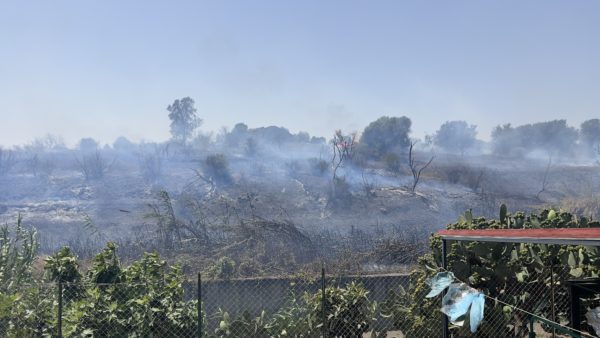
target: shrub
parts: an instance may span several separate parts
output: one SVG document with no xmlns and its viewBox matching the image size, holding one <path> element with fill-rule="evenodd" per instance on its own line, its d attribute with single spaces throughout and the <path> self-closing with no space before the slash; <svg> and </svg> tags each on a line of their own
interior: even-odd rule
<svg viewBox="0 0 600 338">
<path fill-rule="evenodd" d="M 230 279 L 236 276 L 236 264 L 234 260 L 225 256 L 220 258 L 215 262 L 211 266 L 208 271 L 208 275 L 213 278 L 220 279 Z"/>
<path fill-rule="evenodd" d="M 89 270 L 85 274 L 81 273 L 75 257 L 68 248 L 64 248 L 46 260 L 46 270 L 48 278 L 52 281 L 64 282 L 63 325 L 63 336 L 142 337 L 168 337 L 191 336 L 197 334 L 197 301 L 184 301 L 183 296 L 183 286 L 184 276 L 178 266 L 168 268 L 165 262 L 159 259 L 158 254 L 145 254 L 140 260 L 132 262 L 128 267 L 122 268 L 116 255 L 116 246 L 109 243 L 105 249 L 95 257 Z M 1 336 L 11 337 L 52 336 L 56 333 L 56 288 L 45 285 L 36 285 L 28 286 L 19 283 L 19 289 L 14 292 L 0 293 L 0 331 Z"/>
<path fill-rule="evenodd" d="M 218 183 L 225 184 L 229 184 L 233 181 L 229 169 L 229 164 L 227 158 L 222 154 L 213 154 L 206 157 L 203 164 L 204 173 L 213 180 Z"/>
<path fill-rule="evenodd" d="M 402 164 L 400 156 L 396 154 L 386 154 L 383 159 L 385 166 L 387 170 L 393 173 L 399 173 L 401 168 L 401 164 Z"/>
<path fill-rule="evenodd" d="M 81 281 L 82 276 L 80 273 L 77 258 L 72 252 L 69 247 L 63 247 L 58 252 L 44 260 L 45 264 L 44 268 L 47 279 L 53 282 L 68 283 L 77 283 Z"/>
<path fill-rule="evenodd" d="M 32 281 L 32 266 L 38 252 L 40 244 L 35 229 L 26 230 L 23 226 L 20 214 L 17 218 L 14 234 L 11 234 L 8 226 L 3 226 L 0 230 L 0 292 L 9 292 L 16 289 L 21 285 Z"/>
<path fill-rule="evenodd" d="M 338 208 L 347 208 L 351 206 L 352 202 L 352 197 L 351 186 L 344 177 L 334 177 L 332 183 L 332 187 L 330 191 L 329 202 L 333 207 Z"/>
<path fill-rule="evenodd" d="M 318 158 L 311 158 L 310 160 L 309 158 L 309 163 L 312 170 L 312 173 L 317 176 L 322 176 L 329 170 L 330 164 L 326 161 L 322 159 Z"/>
<path fill-rule="evenodd" d="M 483 182 L 486 171 L 484 168 L 475 168 L 470 166 L 459 164 L 450 164 L 436 167 L 434 174 L 438 175 L 443 180 L 452 184 L 461 184 L 475 191 L 479 190 Z"/>
<path fill-rule="evenodd" d="M 321 291 L 312 294 L 306 292 L 300 297 L 293 295 L 288 304 L 269 318 L 264 311 L 254 318 L 247 312 L 236 318 L 231 318 L 228 312 L 221 311 L 216 315 L 220 320 L 219 328 L 214 332 L 216 337 L 242 336 L 247 337 L 279 337 L 283 336 L 298 337 L 317 337 L 326 331 L 325 335 L 329 337 L 361 337 L 370 330 L 377 311 L 377 303 L 368 300 L 368 292 L 363 285 L 352 282 L 342 287 L 330 286 L 325 289 L 325 302 Z M 326 326 L 323 330 L 323 303 L 325 304 Z M 377 337 L 376 333 L 372 331 L 372 336 Z"/>
<path fill-rule="evenodd" d="M 100 151 L 96 150 L 95 152 L 89 153 L 83 153 L 81 159 L 76 158 L 80 171 L 83 175 L 86 181 L 93 180 L 97 180 L 102 179 L 112 166 L 115 162 L 109 163 L 105 160 Z"/>
<path fill-rule="evenodd" d="M 41 156 L 37 154 L 33 154 L 27 162 L 29 168 L 34 177 L 50 178 L 56 167 L 55 163 L 51 157 L 45 158 L 45 159 Z"/>
<path fill-rule="evenodd" d="M 142 177 L 148 182 L 155 182 L 162 177 L 163 169 L 163 156 L 161 152 L 156 148 L 155 151 L 151 153 L 144 153 L 140 154 L 138 161 L 139 166 Z"/>
<path fill-rule="evenodd" d="M 369 301 L 368 297 L 368 292 L 363 285 L 352 282 L 343 288 L 330 286 L 325 289 L 325 305 L 327 320 L 327 328 L 328 336 L 335 337 L 362 337 L 362 334 L 368 331 L 376 313 L 377 304 Z M 318 322 L 322 322 L 321 316 L 322 302 L 323 297 L 321 291 L 313 295 L 305 295 L 305 299 L 312 317 Z"/>
</svg>

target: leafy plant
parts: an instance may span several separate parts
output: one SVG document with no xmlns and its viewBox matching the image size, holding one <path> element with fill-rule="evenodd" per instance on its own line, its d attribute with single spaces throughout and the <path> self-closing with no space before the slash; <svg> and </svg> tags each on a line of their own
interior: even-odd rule
<svg viewBox="0 0 600 338">
<path fill-rule="evenodd" d="M 23 227 L 21 215 L 18 215 L 15 228 L 14 236 L 7 225 L 0 228 L 0 292 L 9 292 L 17 289 L 23 284 L 32 282 L 32 277 L 31 272 L 33 263 L 37 255 L 40 244 L 37 237 L 37 233 L 35 229 L 28 230 Z"/>
<path fill-rule="evenodd" d="M 44 269 L 47 277 L 51 282 L 68 283 L 76 283 L 80 282 L 82 277 L 79 268 L 76 256 L 72 252 L 69 247 L 63 247 L 55 254 L 45 259 L 45 264 Z"/>
<path fill-rule="evenodd" d="M 376 320 L 377 308 L 377 303 L 368 300 L 368 292 L 362 284 L 352 282 L 343 287 L 330 286 L 325 289 L 325 302 L 321 291 L 310 293 L 306 292 L 300 296 L 292 294 L 288 304 L 269 317 L 263 310 L 258 316 L 254 317 L 248 312 L 244 312 L 241 316 L 234 318 L 227 312 L 220 309 L 213 318 L 219 320 L 219 326 L 215 329 L 213 337 L 319 337 L 326 332 L 325 336 L 332 337 L 360 337 L 371 329 L 372 323 Z M 323 322 L 323 304 L 325 304 L 325 313 L 326 323 Z M 377 337 L 379 333 L 373 330 L 371 333 L 373 337 Z"/>
<path fill-rule="evenodd" d="M 234 260 L 228 257 L 221 257 L 215 262 L 213 264 L 209 269 L 208 273 L 211 277 L 219 279 L 230 279 L 236 276 L 236 264 Z"/>
<path fill-rule="evenodd" d="M 595 248 L 576 246 L 510 243 L 460 242 L 449 242 L 447 258 L 449 270 L 453 272 L 457 278 L 482 291 L 489 296 L 545 318 L 551 318 L 554 312 L 557 321 L 566 322 L 568 298 L 566 287 L 556 287 L 553 294 L 554 302 L 548 302 L 547 292 L 552 289 L 551 280 L 560 280 L 557 271 L 549 267 L 556 265 L 568 266 L 568 274 L 574 278 L 597 277 L 600 273 L 600 256 Z M 425 255 L 419 259 L 419 266 L 411 274 L 411 284 L 407 291 L 389 299 L 386 305 L 387 314 L 395 319 L 397 324 L 410 336 L 412 332 L 422 332 L 439 320 L 439 299 L 434 306 L 434 300 L 426 300 L 423 293 L 427 288 L 425 280 L 439 270 L 442 262 L 442 242 L 439 236 L 433 235 L 430 240 L 431 253 Z M 578 218 L 568 213 L 551 210 L 545 210 L 538 214 L 525 214 L 521 212 L 509 214 L 503 205 L 500 214 L 500 221 L 474 217 L 469 210 L 455 223 L 448 225 L 448 229 L 561 228 L 599 227 L 600 223 L 584 218 Z M 522 336 L 527 332 L 526 316 L 512 308 L 488 302 L 484 323 L 478 331 L 478 337 L 496 337 L 501 334 Z M 458 336 L 468 336 L 464 328 L 452 328 Z M 485 322 L 495 324 L 486 326 Z"/>
<path fill-rule="evenodd" d="M 63 336 L 100 337 L 167 337 L 194 336 L 197 331 L 197 300 L 185 301 L 183 297 L 184 275 L 178 266 L 169 267 L 155 254 L 146 254 L 138 261 L 125 268 L 121 267 L 114 244 L 109 243 L 104 250 L 95 257 L 89 270 L 85 274 L 81 272 L 75 256 L 67 246 L 46 259 L 45 271 L 48 280 L 61 283 L 63 287 Z M 53 336 L 57 331 L 57 293 L 56 284 L 33 283 L 29 285 L 20 285 L 9 292 L 0 292 L 0 335 L 8 337 Z"/>
<path fill-rule="evenodd" d="M 362 284 L 352 282 L 344 287 L 336 287 L 332 286 L 325 288 L 325 299 L 324 303 L 326 316 L 326 330 L 331 337 L 362 337 L 362 334 L 369 331 L 371 324 L 375 319 L 377 304 L 376 302 L 371 302 L 368 298 L 368 292 Z M 323 295 L 320 291 L 312 295 L 305 294 L 305 300 L 309 309 L 312 320 L 323 325 L 321 316 L 323 303 Z"/>
</svg>

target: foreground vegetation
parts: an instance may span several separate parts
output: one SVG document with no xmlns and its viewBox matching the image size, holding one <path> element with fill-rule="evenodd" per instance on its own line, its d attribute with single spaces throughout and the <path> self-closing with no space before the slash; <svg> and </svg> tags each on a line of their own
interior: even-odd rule
<svg viewBox="0 0 600 338">
<path fill-rule="evenodd" d="M 86 271 L 82 271 L 77 259 L 68 247 L 63 248 L 53 255 L 44 259 L 44 275 L 39 279 L 34 278 L 33 265 L 39 245 L 35 230 L 24 230 L 20 218 L 13 238 L 7 228 L 3 229 L 1 254 L 3 270 L 0 293 L 0 335 L 10 337 L 55 336 L 60 330 L 64 336 L 108 337 L 195 337 L 199 331 L 198 299 L 184 299 L 185 277 L 178 266 L 169 266 L 155 254 L 144 254 L 142 258 L 125 267 L 120 264 L 115 244 L 108 243 L 103 251 L 97 254 Z M 206 337 L 281 336 L 293 333 L 303 336 L 318 336 L 323 332 L 322 293 L 307 293 L 291 298 L 287 306 L 267 318 L 265 312 L 256 319 L 247 314 L 239 318 L 233 318 L 225 311 L 210 315 L 211 319 L 218 319 L 218 328 L 207 328 Z M 376 305 L 369 302 L 365 288 L 355 283 L 342 288 L 328 287 L 325 292 L 325 305 L 328 310 L 327 329 L 332 334 L 348 334 L 355 336 L 367 330 L 374 315 Z M 60 306 L 61 322 L 57 320 Z M 203 321 L 207 320 L 203 313 Z"/>
<path fill-rule="evenodd" d="M 600 276 L 600 251 L 595 247 L 512 243 L 455 242 L 449 242 L 448 253 L 448 270 L 453 272 L 458 279 L 477 289 L 483 290 L 486 295 L 498 301 L 488 301 L 484 323 L 479 330 L 477 337 L 526 336 L 528 331 L 527 312 L 565 324 L 570 323 L 568 291 L 565 283 L 567 279 L 596 277 Z M 425 280 L 442 269 L 442 240 L 434 234 L 430 241 L 431 252 L 420 258 L 418 266 L 411 274 L 411 284 L 409 289 L 396 295 L 395 318 L 406 334 L 427 332 L 435 337 L 439 323 L 439 303 L 434 299 L 423 301 L 429 290 Z M 455 223 L 448 225 L 448 229 L 567 228 L 577 228 L 600 227 L 600 223 L 584 217 L 577 217 L 569 213 L 545 210 L 538 214 L 527 214 L 520 212 L 509 214 L 503 205 L 498 219 L 475 218 L 469 211 Z M 459 337 L 468 336 L 467 326 L 452 328 Z M 586 305 L 591 306 L 596 300 L 586 300 Z"/>
<path fill-rule="evenodd" d="M 0 335 L 10 337 L 51 336 L 57 334 L 59 324 L 64 336 L 123 337 L 176 337 L 195 336 L 199 330 L 198 301 L 189 294 L 185 297 L 186 279 L 180 267 L 168 265 L 155 254 L 146 254 L 126 266 L 120 262 L 115 244 L 110 243 L 84 268 L 67 246 L 43 260 L 43 275 L 36 276 L 34 271 L 39 243 L 34 229 L 24 229 L 20 217 L 11 235 L 8 227 L 2 228 L 0 244 Z M 424 281 L 441 269 L 441 241 L 435 234 L 430 241 L 431 252 L 421 257 L 411 273 L 409 286 L 393 286 L 384 302 L 374 302 L 365 287 L 356 283 L 326 287 L 324 301 L 322 291 L 291 294 L 286 304 L 274 313 L 245 313 L 237 317 L 223 310 L 213 314 L 202 314 L 202 322 L 219 322 L 217 326 L 205 324 L 206 337 L 271 336 L 319 336 L 324 329 L 332 335 L 356 337 L 367 331 L 374 336 L 383 335 L 388 330 L 400 330 L 409 336 L 436 336 L 440 327 L 439 300 L 424 298 L 429 289 Z M 477 337 L 496 337 L 499 333 L 521 335 L 527 333 L 527 312 L 568 324 L 568 295 L 564 283 L 567 278 L 599 277 L 600 273 L 600 256 L 596 248 L 573 246 L 463 242 L 454 242 L 449 247 L 449 268 L 458 278 L 501 302 L 488 302 L 484 322 Z M 448 229 L 599 227 L 600 223 L 586 218 L 579 218 L 569 213 L 545 210 L 538 214 L 508 213 L 503 205 L 498 219 L 476 218 L 468 211 L 456 222 L 449 225 Z M 460 337 L 469 335 L 463 328 L 455 327 Z M 59 304 L 57 294 L 60 288 L 63 295 Z M 59 305 L 62 311 L 60 323 L 57 315 Z M 323 306 L 325 306 L 325 328 L 323 322 Z M 589 305 L 596 301 L 587 299 Z"/>
</svg>

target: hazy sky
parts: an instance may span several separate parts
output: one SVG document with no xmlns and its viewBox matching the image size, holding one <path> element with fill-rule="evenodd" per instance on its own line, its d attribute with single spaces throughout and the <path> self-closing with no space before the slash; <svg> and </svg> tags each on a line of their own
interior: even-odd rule
<svg viewBox="0 0 600 338">
<path fill-rule="evenodd" d="M 337 128 L 359 130 L 381 115 L 410 116 L 415 136 L 433 132 L 445 120 L 464 119 L 478 126 L 480 138 L 487 138 L 494 125 L 509 122 L 516 124 L 566 117 L 572 126 L 600 115 L 600 1 L 327 1 L 110 1 L 0 1 L 0 144 L 9 145 L 27 142 L 46 133 L 60 134 L 71 144 L 88 135 L 110 144 L 120 134 L 134 140 L 163 140 L 169 137 L 166 106 L 176 98 L 193 96 L 207 131 L 245 121 L 250 126 L 278 125 L 327 137 Z"/>
</svg>

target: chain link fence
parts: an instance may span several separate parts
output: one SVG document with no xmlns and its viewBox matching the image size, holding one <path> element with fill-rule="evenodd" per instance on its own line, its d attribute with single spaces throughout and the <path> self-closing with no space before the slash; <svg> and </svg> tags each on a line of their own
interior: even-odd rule
<svg viewBox="0 0 600 338">
<path fill-rule="evenodd" d="M 10 293 L 0 293 L 0 336 L 7 337 L 396 337 L 444 337 L 444 316 L 441 312 L 441 297 L 424 298 L 429 290 L 415 288 L 411 280 L 422 277 L 414 273 L 367 276 L 304 276 L 285 278 L 267 278 L 193 281 L 160 285 L 147 285 L 143 283 L 83 284 L 38 284 L 19 287 L 17 291 Z M 583 321 L 582 332 L 568 330 L 570 311 L 569 291 L 566 283 L 571 277 L 567 268 L 553 266 L 544 268 L 543 280 L 527 283 L 517 283 L 497 298 L 487 298 L 484 320 L 476 333 L 469 333 L 468 319 L 463 327 L 449 326 L 450 337 L 595 337 L 591 328 Z M 543 318 L 542 313 L 551 315 Z"/>
<path fill-rule="evenodd" d="M 597 337 L 592 327 L 587 324 L 584 316 L 580 316 L 582 326 L 577 330 L 572 328 L 571 317 L 571 303 L 569 281 L 574 280 L 569 268 L 562 266 L 544 266 L 540 271 L 539 278 L 533 281 L 519 281 L 503 284 L 506 288 L 495 296 L 486 295 L 484 320 L 476 333 L 469 332 L 468 318 L 463 326 L 457 326 L 449 325 L 449 331 L 452 337 L 476 337 L 481 338 L 506 337 Z M 580 313 L 585 314 L 590 305 L 599 303 L 596 296 L 583 300 Z M 485 294 L 490 290 L 483 290 Z"/>
</svg>

